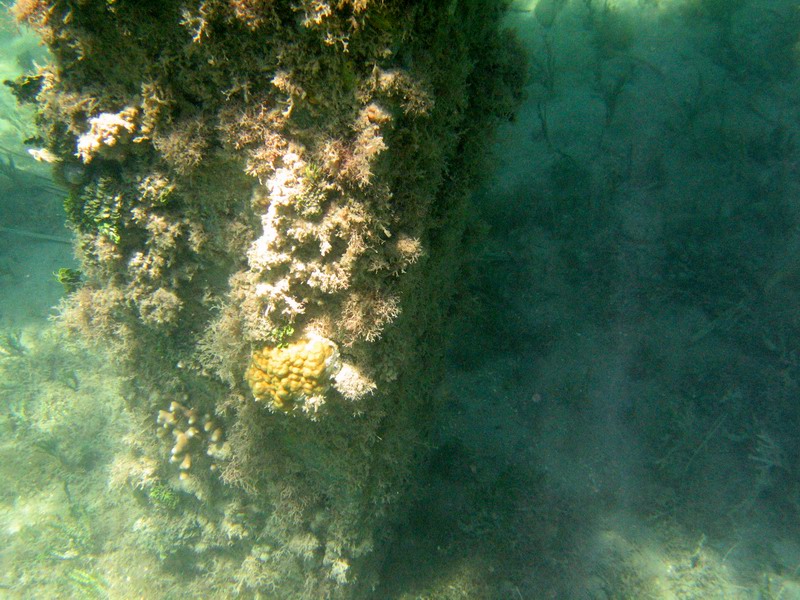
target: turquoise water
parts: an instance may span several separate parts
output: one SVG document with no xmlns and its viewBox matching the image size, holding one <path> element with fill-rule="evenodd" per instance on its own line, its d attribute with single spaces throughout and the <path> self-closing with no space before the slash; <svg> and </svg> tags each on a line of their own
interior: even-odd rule
<svg viewBox="0 0 800 600">
<path fill-rule="evenodd" d="M 501 126 L 492 151 L 492 170 L 475 195 L 474 229 L 483 232 L 463 275 L 467 282 L 451 324 L 447 374 L 436 393 L 446 399 L 409 517 L 398 529 L 373 598 L 586 598 L 800 598 L 800 311 L 800 185 L 799 181 L 800 13 L 796 2 L 777 0 L 544 0 L 513 3 L 507 19 L 530 55 L 526 97 L 514 120 Z M 146 517 L 111 510 L 99 498 L 124 486 L 132 469 L 145 481 L 148 465 L 123 463 L 126 395 L 115 364 L 66 336 L 48 319 L 64 291 L 52 273 L 74 264 L 57 185 L 48 179 L 48 167 L 32 159 L 23 140 L 35 134 L 30 118 L 4 89 L 0 98 L 0 392 L 2 396 L 0 458 L 0 591 L 13 598 L 132 597 L 124 578 L 140 577 L 142 598 L 182 597 L 157 574 L 179 570 L 183 564 L 166 546 L 146 547 L 146 562 L 132 566 L 124 549 L 157 540 Z M 3 29 L 2 79 L 12 78 L 46 58 L 36 42 L 8 24 Z M 139 500 L 169 509 L 170 490 L 151 487 Z"/>
<path fill-rule="evenodd" d="M 28 152 L 24 140 L 36 135 L 32 108 L 18 106 L 9 88 L 4 85 L 0 91 L 0 184 L 3 201 L 0 205 L 0 243 L 3 249 L 0 270 L 3 297 L 1 313 L 5 328 L 41 325 L 60 297 L 61 288 L 49 274 L 61 267 L 73 265 L 70 235 L 64 225 L 62 206 L 63 191 L 51 181 L 49 165 L 36 161 Z M 33 34 L 21 31 L 14 25 L 4 9 L 0 29 L 0 38 L 3 49 L 0 69 L 2 80 L 13 79 L 47 60 L 47 53 Z"/>
</svg>

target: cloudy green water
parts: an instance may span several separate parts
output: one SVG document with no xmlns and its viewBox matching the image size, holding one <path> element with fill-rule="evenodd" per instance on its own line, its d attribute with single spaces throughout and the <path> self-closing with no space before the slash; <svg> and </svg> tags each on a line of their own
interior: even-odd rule
<svg viewBox="0 0 800 600">
<path fill-rule="evenodd" d="M 420 486 L 424 496 L 397 537 L 377 598 L 800 598 L 800 229 L 798 124 L 800 11 L 797 2 L 778 0 L 544 0 L 514 3 L 508 19 L 531 53 L 527 98 L 514 121 L 503 127 L 493 150 L 495 169 L 476 197 L 476 217 L 485 223 L 486 239 L 470 261 L 470 287 L 453 325 L 449 372 L 439 392 L 451 399 L 447 420 L 439 424 L 435 454 Z M 22 142 L 35 131 L 5 89 L 0 94 L 0 402 L 0 598 L 119 597 L 110 582 L 128 566 L 114 544 L 122 537 L 134 540 L 144 524 L 95 508 L 114 480 L 120 398 L 115 372 L 88 350 L 66 342 L 47 320 L 63 291 L 52 272 L 73 265 L 58 192 Z M 7 24 L 2 28 L 2 79 L 15 77 L 46 58 L 36 44 Z M 162 597 L 155 579 L 142 597 Z"/>
</svg>

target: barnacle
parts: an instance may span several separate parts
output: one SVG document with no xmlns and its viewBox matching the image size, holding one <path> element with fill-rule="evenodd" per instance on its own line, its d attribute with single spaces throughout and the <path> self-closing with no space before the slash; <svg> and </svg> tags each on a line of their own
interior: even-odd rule
<svg viewBox="0 0 800 600">
<path fill-rule="evenodd" d="M 330 384 L 330 378 L 334 374 L 338 365 L 338 352 L 334 342 L 318 336 L 313 336 L 285 346 L 267 346 L 253 353 L 251 364 L 246 373 L 246 378 L 256 400 L 269 402 L 273 407 L 284 410 L 290 410 L 295 403 L 304 399 L 324 394 Z"/>
</svg>

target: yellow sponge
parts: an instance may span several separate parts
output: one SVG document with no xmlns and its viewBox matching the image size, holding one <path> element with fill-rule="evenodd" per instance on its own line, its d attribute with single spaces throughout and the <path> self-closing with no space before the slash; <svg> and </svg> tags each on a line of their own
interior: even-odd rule
<svg viewBox="0 0 800 600">
<path fill-rule="evenodd" d="M 305 398 L 323 394 L 330 386 L 330 377 L 333 373 L 338 353 L 334 343 L 322 337 L 312 337 L 281 347 L 266 347 L 253 353 L 251 364 L 246 373 L 246 378 L 255 398 L 261 401 L 269 401 L 276 408 L 289 411 L 294 403 Z"/>
</svg>

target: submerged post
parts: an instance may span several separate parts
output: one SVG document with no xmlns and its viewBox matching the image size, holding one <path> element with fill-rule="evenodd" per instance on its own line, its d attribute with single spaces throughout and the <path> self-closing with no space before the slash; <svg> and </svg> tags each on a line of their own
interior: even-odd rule
<svg viewBox="0 0 800 600">
<path fill-rule="evenodd" d="M 171 510 L 148 516 L 153 523 L 139 535 L 159 536 L 158 529 L 183 532 L 161 541 L 165 556 L 180 557 L 160 575 L 213 594 L 267 592 L 274 598 L 365 598 L 375 584 L 391 524 L 409 497 L 437 404 L 432 391 L 441 371 L 445 317 L 454 293 L 469 217 L 468 195 L 482 171 L 493 126 L 512 112 L 521 91 L 524 61 L 513 39 L 501 31 L 502 3 L 491 0 L 412 2 L 396 0 L 17 0 L 13 12 L 38 32 L 51 51 L 53 63 L 13 84 L 19 99 L 37 103 L 42 144 L 53 160 L 55 176 L 70 190 L 65 205 L 82 263 L 82 281 L 64 306 L 63 321 L 84 335 L 110 345 L 132 378 L 129 408 L 143 426 L 132 427 L 128 462 L 130 486 L 170 498 Z"/>
</svg>

